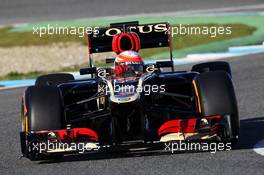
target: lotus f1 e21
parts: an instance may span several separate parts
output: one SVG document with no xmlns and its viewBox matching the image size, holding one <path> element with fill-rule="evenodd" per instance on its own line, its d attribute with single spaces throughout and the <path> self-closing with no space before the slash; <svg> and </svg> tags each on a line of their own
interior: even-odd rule
<svg viewBox="0 0 264 175">
<path fill-rule="evenodd" d="M 83 143 L 89 152 L 105 150 L 116 148 L 128 151 L 143 147 L 147 149 L 153 148 L 155 144 L 174 141 L 210 141 L 237 142 L 239 134 L 239 118 L 236 98 L 232 81 L 231 69 L 228 63 L 222 61 L 202 63 L 193 66 L 191 70 L 181 71 L 174 70 L 172 55 L 170 28 L 168 23 L 142 24 L 136 22 L 114 23 L 108 27 L 100 28 L 99 33 L 87 35 L 89 67 L 81 69 L 80 73 L 85 78 L 75 79 L 71 74 L 63 73 L 43 75 L 37 78 L 35 85 L 27 88 L 22 98 L 22 104 L 21 119 L 22 129 L 20 133 L 22 154 L 26 157 L 33 160 L 54 155 L 62 155 L 79 152 L 71 148 L 53 147 L 43 147 L 44 143 L 52 144 Z M 166 61 L 159 61 L 147 64 L 139 54 L 140 50 L 162 47 L 168 48 L 170 55 Z M 118 56 L 114 58 L 106 58 L 106 62 L 113 65 L 108 67 L 95 67 L 92 53 L 113 52 Z M 34 149 L 37 144 L 39 149 Z"/>
</svg>

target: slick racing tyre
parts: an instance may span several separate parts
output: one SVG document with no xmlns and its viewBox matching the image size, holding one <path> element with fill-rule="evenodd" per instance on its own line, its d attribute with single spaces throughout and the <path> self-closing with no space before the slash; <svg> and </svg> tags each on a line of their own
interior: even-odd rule
<svg viewBox="0 0 264 175">
<path fill-rule="evenodd" d="M 27 124 L 26 132 L 36 131 L 51 130 L 62 129 L 64 121 L 62 105 L 61 97 L 60 92 L 58 88 L 53 86 L 31 86 L 26 90 L 24 99 L 25 101 L 24 106 L 22 106 L 22 113 L 23 115 L 25 108 L 27 111 Z M 26 152 L 26 156 L 32 160 L 46 159 L 43 155 L 39 155 L 38 152 L 33 151 L 29 151 L 27 148 Z M 31 147 L 33 142 L 32 143 L 25 139 L 24 141 L 28 143 L 28 147 Z M 23 122 L 26 118 L 26 117 L 22 117 L 22 121 L 22 124 L 26 122 Z M 20 144 L 26 144 L 25 142 Z"/>
<path fill-rule="evenodd" d="M 228 141 L 234 144 L 238 141 L 239 131 L 239 118 L 238 111 L 237 102 L 233 85 L 232 81 L 230 77 L 226 72 L 222 71 L 215 71 L 211 72 L 207 72 L 197 75 L 194 81 L 197 86 L 199 97 L 201 114 L 205 117 L 210 116 L 224 116 L 225 124 L 225 132 L 222 136 L 222 140 Z"/>
<path fill-rule="evenodd" d="M 210 62 L 197 64 L 192 67 L 192 71 L 193 71 L 201 73 L 215 71 L 224 71 L 230 75 L 232 77 L 231 69 L 229 63 L 228 63 L 224 61 L 216 61 L 214 62 Z"/>
<path fill-rule="evenodd" d="M 58 74 L 53 74 L 43 75 L 37 78 L 35 85 L 38 86 L 58 86 L 60 84 L 68 82 L 74 80 L 74 76 L 72 74 L 64 73 L 56 73 Z"/>
</svg>

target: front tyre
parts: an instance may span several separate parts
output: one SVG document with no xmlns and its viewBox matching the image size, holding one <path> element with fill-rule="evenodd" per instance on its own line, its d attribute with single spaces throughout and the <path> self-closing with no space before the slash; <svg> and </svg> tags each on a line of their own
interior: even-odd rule
<svg viewBox="0 0 264 175">
<path fill-rule="evenodd" d="M 63 109 L 62 105 L 62 101 L 59 88 L 52 86 L 30 86 L 26 91 L 22 101 L 22 111 L 21 115 L 22 131 L 20 135 L 21 139 L 21 146 L 23 155 L 32 160 L 44 159 L 43 155 L 39 155 L 38 152 L 30 151 L 32 146 L 32 141 L 28 140 L 27 135 L 29 133 L 32 131 L 36 131 L 51 130 L 62 129 L 64 125 Z"/>
<path fill-rule="evenodd" d="M 224 123 L 225 127 L 222 133 L 221 137 L 223 141 L 228 141 L 234 143 L 238 142 L 239 132 L 239 117 L 236 97 L 232 81 L 230 76 L 227 72 L 223 71 L 215 71 L 211 72 L 207 72 L 199 74 L 194 80 L 198 90 L 199 95 L 200 107 L 202 116 L 206 117 L 209 116 L 218 116 L 216 115 L 224 116 Z"/>
</svg>

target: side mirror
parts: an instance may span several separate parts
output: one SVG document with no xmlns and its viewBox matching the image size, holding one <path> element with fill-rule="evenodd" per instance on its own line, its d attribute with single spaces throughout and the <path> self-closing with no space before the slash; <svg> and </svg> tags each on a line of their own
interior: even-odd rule
<svg viewBox="0 0 264 175">
<path fill-rule="evenodd" d="M 170 67 L 173 68 L 173 65 L 174 67 L 173 61 L 157 61 L 156 64 L 158 68 Z"/>
<path fill-rule="evenodd" d="M 80 75 L 93 74 L 97 73 L 96 72 L 96 67 L 92 67 L 90 68 L 84 68 L 80 69 L 79 73 L 80 71 Z"/>
<path fill-rule="evenodd" d="M 106 58 L 106 60 L 105 60 L 107 64 L 112 63 L 114 63 L 115 59 L 116 58 Z"/>
</svg>

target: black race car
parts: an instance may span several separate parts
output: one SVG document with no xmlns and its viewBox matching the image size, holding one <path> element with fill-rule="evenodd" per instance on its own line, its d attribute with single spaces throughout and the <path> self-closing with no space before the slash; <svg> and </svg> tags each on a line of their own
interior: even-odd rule
<svg viewBox="0 0 264 175">
<path fill-rule="evenodd" d="M 22 155 L 33 160 L 45 158 L 54 155 L 60 155 L 99 151 L 110 151 L 115 148 L 127 151 L 144 150 L 153 148 L 158 145 L 174 141 L 198 141 L 227 142 L 236 143 L 239 135 L 239 118 L 236 98 L 232 81 L 231 69 L 228 63 L 222 61 L 203 63 L 194 65 L 190 71 L 178 71 L 173 68 L 170 28 L 168 23 L 145 24 L 141 25 L 137 22 L 127 22 L 125 23 L 116 23 L 91 34 L 87 35 L 90 66 L 79 71 L 86 78 L 76 79 L 71 74 L 63 73 L 44 75 L 37 78 L 35 85 L 27 88 L 22 98 L 22 105 L 21 118 L 22 130 L 20 134 Z M 118 54 L 127 51 L 137 51 L 152 48 L 160 48 L 167 47 L 170 51 L 170 57 L 165 61 L 159 61 L 137 66 L 141 71 L 135 69 L 124 75 L 117 74 L 114 67 L 95 67 L 91 54 L 114 51 Z M 106 63 L 117 62 L 116 58 L 106 58 Z M 131 64 L 138 64 L 132 61 Z"/>
</svg>

